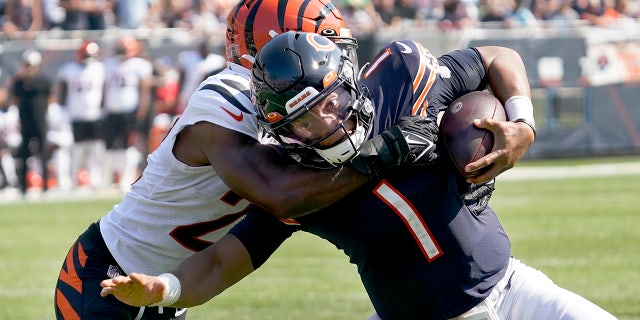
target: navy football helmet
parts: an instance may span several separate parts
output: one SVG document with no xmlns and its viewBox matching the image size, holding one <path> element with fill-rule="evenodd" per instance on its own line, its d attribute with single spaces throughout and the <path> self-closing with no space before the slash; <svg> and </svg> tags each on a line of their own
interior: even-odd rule
<svg viewBox="0 0 640 320">
<path fill-rule="evenodd" d="M 254 102 L 258 110 L 259 123 L 268 133 L 287 149 L 293 158 L 303 164 L 320 168 L 331 168 L 353 159 L 357 154 L 359 148 L 371 133 L 374 110 L 365 87 L 360 87 L 357 82 L 357 68 L 348 56 L 331 40 L 315 33 L 297 32 L 290 31 L 277 36 L 267 43 L 257 54 L 252 70 L 252 90 Z"/>
</svg>

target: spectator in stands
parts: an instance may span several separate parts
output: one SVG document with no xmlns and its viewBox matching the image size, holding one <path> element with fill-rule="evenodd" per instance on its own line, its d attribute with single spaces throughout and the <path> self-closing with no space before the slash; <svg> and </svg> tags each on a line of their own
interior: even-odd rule
<svg viewBox="0 0 640 320">
<path fill-rule="evenodd" d="M 123 29 L 136 29 L 145 26 L 145 22 L 149 14 L 149 9 L 152 3 L 159 0 L 131 0 L 127 1 L 118 1 L 116 8 L 116 25 Z"/>
<path fill-rule="evenodd" d="M 28 160 L 33 156 L 37 156 L 37 160 L 40 164 L 39 173 L 42 178 L 42 189 L 45 193 L 48 188 L 48 155 L 46 151 L 46 138 L 47 128 L 46 119 L 47 107 L 50 102 L 52 84 L 51 80 L 42 73 L 40 69 L 42 58 L 39 52 L 32 49 L 27 49 L 22 56 L 23 67 L 16 75 L 12 84 L 11 95 L 12 101 L 19 107 L 20 124 L 22 139 L 20 150 L 20 186 L 22 194 L 25 195 L 29 186 L 27 176 L 30 170 L 38 170 L 29 167 Z"/>
<path fill-rule="evenodd" d="M 192 28 L 191 18 L 194 8 L 194 1 L 190 0 L 158 0 L 151 3 L 149 10 L 148 19 L 146 23 L 148 27 L 157 28 Z"/>
<path fill-rule="evenodd" d="M 480 5 L 481 5 L 481 10 L 480 21 L 484 23 L 498 23 L 498 25 L 503 26 L 508 18 L 513 12 L 514 5 L 513 1 L 509 0 L 483 0 Z"/>
<path fill-rule="evenodd" d="M 41 0 L 7 0 L 5 6 L 4 10 L 3 29 L 9 37 L 13 38 L 30 39 L 34 38 L 37 31 L 41 31 L 43 26 L 43 9 Z"/>
<path fill-rule="evenodd" d="M 396 13 L 396 0 L 371 0 L 374 10 L 375 8 L 376 18 L 381 26 L 387 26 L 395 24 L 400 21 Z"/>
<path fill-rule="evenodd" d="M 107 175 L 114 174 L 118 176 L 119 184 L 123 190 L 127 190 L 132 182 L 137 178 L 139 166 L 147 153 L 148 131 L 150 124 L 148 124 L 151 94 L 153 65 L 144 56 L 143 44 L 137 39 L 126 35 L 119 38 L 116 45 L 116 55 L 106 60 L 105 65 L 107 72 L 107 78 L 104 95 L 104 109 L 106 113 L 105 128 L 105 139 L 108 155 Z"/>
<path fill-rule="evenodd" d="M 414 20 L 418 17 L 417 12 L 418 14 L 418 8 L 412 0 L 395 0 L 394 5 L 394 12 L 395 18 L 404 19 Z"/>
<path fill-rule="evenodd" d="M 60 7 L 64 8 L 66 13 L 63 25 L 63 29 L 68 30 L 103 30 L 107 28 L 107 17 L 110 17 L 113 13 L 113 9 L 117 0 L 59 0 Z"/>
<path fill-rule="evenodd" d="M 475 6 L 474 4 L 462 1 L 463 0 L 444 0 L 443 7 L 443 16 L 440 20 L 439 27 L 443 30 L 462 29 L 475 26 L 477 22 L 476 17 L 473 16 L 473 12 L 467 9 L 471 6 Z"/>
<path fill-rule="evenodd" d="M 556 8 L 551 15 L 549 20 L 553 22 L 557 26 L 568 25 L 573 22 L 578 21 L 580 17 L 579 13 L 573 9 L 572 4 L 572 0 L 557 0 L 559 1 L 557 10 Z"/>
<path fill-rule="evenodd" d="M 414 5 L 417 9 L 416 16 L 416 23 L 422 23 L 432 21 L 439 21 L 443 15 L 443 11 L 442 7 L 443 1 L 441 0 L 413 0 Z"/>
<path fill-rule="evenodd" d="M 604 1 L 600 0 L 575 0 L 573 7 L 579 14 L 581 19 L 586 21 L 593 25 L 604 26 L 607 24 L 602 16 L 603 16 L 604 12 Z"/>
<path fill-rule="evenodd" d="M 196 32 L 200 34 L 208 35 L 213 33 L 217 33 L 226 28 L 226 19 L 229 9 L 236 3 L 229 0 L 201 0 L 196 3 L 191 20 L 191 28 Z"/>
<path fill-rule="evenodd" d="M 588 0 L 586 3 L 580 2 L 581 6 L 577 9 L 580 14 L 580 18 L 589 22 L 590 24 L 595 26 L 606 27 L 619 18 L 619 13 L 615 9 L 615 4 L 614 0 Z"/>
<path fill-rule="evenodd" d="M 515 0 L 515 6 L 511 15 L 507 18 L 505 22 L 507 27 L 515 28 L 522 27 L 534 27 L 539 25 L 538 19 L 530 9 L 530 0 Z M 546 2 L 546 0 L 533 0 L 534 3 L 541 3 Z M 547 15 L 545 11 L 545 16 Z"/>
<path fill-rule="evenodd" d="M 71 163 L 69 173 L 72 177 L 75 186 L 83 185 L 89 182 L 92 187 L 104 187 L 103 160 L 105 156 L 105 149 L 102 125 L 102 112 L 101 108 L 106 76 L 104 64 L 99 60 L 100 46 L 94 41 L 86 40 L 77 49 L 74 61 L 69 61 L 61 66 L 57 74 L 57 102 L 70 119 L 74 143 L 71 149 Z M 85 173 L 89 174 L 89 179 L 84 178 Z"/>
<path fill-rule="evenodd" d="M 538 21 L 545 21 L 550 20 L 557 5 L 555 3 L 556 0 L 532 0 L 529 6 L 530 10 Z"/>
<path fill-rule="evenodd" d="M 43 29 L 48 30 L 62 28 L 62 26 L 66 16 L 66 10 L 60 6 L 60 0 L 42 0 L 43 8 L 43 17 L 44 15 Z"/>
</svg>

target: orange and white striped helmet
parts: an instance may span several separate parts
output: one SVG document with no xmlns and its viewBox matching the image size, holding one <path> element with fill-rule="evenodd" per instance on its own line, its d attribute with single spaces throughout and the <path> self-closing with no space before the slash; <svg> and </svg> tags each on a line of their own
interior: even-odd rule
<svg viewBox="0 0 640 320">
<path fill-rule="evenodd" d="M 240 0 L 238 4 L 230 10 L 227 20 L 226 43 L 226 54 L 228 61 L 250 68 L 256 53 L 268 41 L 277 35 L 289 31 L 300 31 L 317 33 L 330 38 L 342 48 L 348 56 L 355 60 L 356 55 L 357 41 L 351 34 L 351 30 L 346 27 L 342 14 L 333 2 L 329 0 Z"/>
</svg>

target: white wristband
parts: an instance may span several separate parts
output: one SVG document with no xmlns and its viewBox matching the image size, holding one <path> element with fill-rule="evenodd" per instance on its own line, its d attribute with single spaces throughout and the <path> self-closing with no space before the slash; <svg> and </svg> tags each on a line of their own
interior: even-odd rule
<svg viewBox="0 0 640 320">
<path fill-rule="evenodd" d="M 170 273 L 163 273 L 158 276 L 159 280 L 165 284 L 165 290 L 163 294 L 163 299 L 156 303 L 149 305 L 153 307 L 158 306 L 166 307 L 173 305 L 179 298 L 181 294 L 181 285 L 179 279 L 174 275 Z"/>
<path fill-rule="evenodd" d="M 525 96 L 512 96 L 506 101 L 504 106 L 507 116 L 507 120 L 515 122 L 523 122 L 531 126 L 535 133 L 535 120 L 533 114 L 533 107 L 531 99 Z"/>
</svg>

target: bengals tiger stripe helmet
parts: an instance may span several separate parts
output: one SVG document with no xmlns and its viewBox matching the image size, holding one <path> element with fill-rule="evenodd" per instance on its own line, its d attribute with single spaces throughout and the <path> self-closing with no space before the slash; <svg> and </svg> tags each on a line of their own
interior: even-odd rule
<svg viewBox="0 0 640 320">
<path fill-rule="evenodd" d="M 346 27 L 342 14 L 331 0 L 240 0 L 238 4 L 230 10 L 227 20 L 226 43 L 226 54 L 228 61 L 245 66 L 250 69 L 257 51 L 268 41 L 277 35 L 289 31 L 301 31 L 317 33 L 330 38 L 340 46 L 351 59 L 356 59 L 357 40 L 352 37 L 351 30 Z"/>
</svg>

